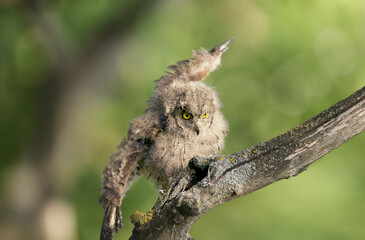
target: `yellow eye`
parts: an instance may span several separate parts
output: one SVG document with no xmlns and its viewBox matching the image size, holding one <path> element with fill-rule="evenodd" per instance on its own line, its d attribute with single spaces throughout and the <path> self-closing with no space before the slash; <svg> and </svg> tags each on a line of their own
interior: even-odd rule
<svg viewBox="0 0 365 240">
<path fill-rule="evenodd" d="M 184 119 L 186 119 L 187 120 L 191 118 L 191 114 L 184 112 L 186 113 L 182 113 L 184 114 L 182 115 Z"/>
<path fill-rule="evenodd" d="M 208 115 L 208 113 L 205 113 L 202 118 L 205 119 Z"/>
</svg>

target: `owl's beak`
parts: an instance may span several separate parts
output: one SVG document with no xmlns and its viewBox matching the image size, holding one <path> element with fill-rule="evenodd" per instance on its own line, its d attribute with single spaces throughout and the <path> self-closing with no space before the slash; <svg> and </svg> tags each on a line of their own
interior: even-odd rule
<svg viewBox="0 0 365 240">
<path fill-rule="evenodd" d="M 200 132 L 198 127 L 196 126 L 194 129 L 197 135 L 199 135 Z"/>
</svg>

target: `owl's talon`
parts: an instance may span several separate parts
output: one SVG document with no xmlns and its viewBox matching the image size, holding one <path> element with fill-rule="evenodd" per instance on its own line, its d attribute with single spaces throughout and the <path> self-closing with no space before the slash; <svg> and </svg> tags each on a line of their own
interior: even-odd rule
<svg viewBox="0 0 365 240">
<path fill-rule="evenodd" d="M 208 185 L 211 185 L 211 172 L 209 168 L 208 169 L 207 173 Z"/>
</svg>

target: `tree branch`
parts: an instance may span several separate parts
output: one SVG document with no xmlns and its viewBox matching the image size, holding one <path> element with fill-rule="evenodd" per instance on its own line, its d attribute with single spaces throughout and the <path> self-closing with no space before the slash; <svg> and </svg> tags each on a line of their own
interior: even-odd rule
<svg viewBox="0 0 365 240">
<path fill-rule="evenodd" d="M 308 121 L 291 129 L 285 133 L 270 140 L 231 155 L 223 156 L 215 156 L 208 158 L 196 157 L 191 160 L 189 166 L 170 186 L 168 192 L 157 201 L 153 209 L 153 216 L 141 218 L 140 215 L 132 215 L 132 221 L 136 225 L 130 239 L 134 240 L 143 239 L 172 239 L 181 240 L 190 239 L 189 230 L 194 222 L 198 220 L 203 214 L 218 205 L 250 193 L 279 180 L 293 177 L 304 171 L 313 162 L 358 134 L 365 130 L 365 86 L 352 95 L 334 105 Z"/>
</svg>

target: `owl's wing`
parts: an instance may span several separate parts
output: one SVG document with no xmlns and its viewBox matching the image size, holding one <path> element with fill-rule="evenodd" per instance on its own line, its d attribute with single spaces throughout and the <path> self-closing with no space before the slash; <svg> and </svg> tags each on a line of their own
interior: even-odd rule
<svg viewBox="0 0 365 240">
<path fill-rule="evenodd" d="M 173 73 L 169 73 L 161 77 L 157 82 L 159 86 L 167 85 L 174 81 L 200 81 L 204 80 L 207 76 L 219 66 L 221 62 L 221 57 L 224 52 L 228 49 L 228 44 L 232 43 L 233 39 L 231 39 L 222 43 L 208 51 L 203 48 L 197 51 L 193 51 L 194 57 L 190 59 L 180 61 L 175 65 L 169 66 L 169 69 L 173 70 Z"/>
<path fill-rule="evenodd" d="M 150 147 L 161 128 L 159 122 L 152 115 L 147 112 L 145 115 L 132 121 L 128 134 L 128 137 L 124 139 L 118 147 L 116 152 L 111 157 L 106 167 L 103 172 L 103 178 L 101 192 L 101 196 L 98 202 L 104 207 L 104 216 L 100 238 L 102 240 L 109 240 L 113 239 L 113 234 L 118 231 L 119 228 L 122 228 L 122 218 L 120 208 L 121 202 L 130 185 L 140 175 L 140 171 L 139 161 L 143 159 L 146 153 Z"/>
</svg>

